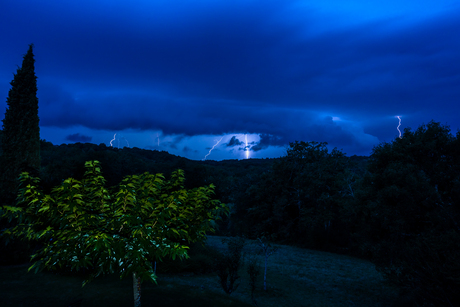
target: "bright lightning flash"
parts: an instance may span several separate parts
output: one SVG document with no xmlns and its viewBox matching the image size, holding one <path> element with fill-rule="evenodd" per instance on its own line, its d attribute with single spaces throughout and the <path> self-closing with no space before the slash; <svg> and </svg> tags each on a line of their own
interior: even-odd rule
<svg viewBox="0 0 460 307">
<path fill-rule="evenodd" d="M 110 146 L 113 147 L 113 142 L 116 138 L 116 133 L 115 133 L 113 138 L 110 142 Z"/>
<path fill-rule="evenodd" d="M 207 155 L 206 153 L 206 155 L 203 159 L 204 162 L 206 160 L 207 156 L 209 156 L 214 148 L 220 143 L 223 138 L 223 136 L 221 139 L 216 142 L 216 144 L 214 144 L 214 145 L 209 151 Z"/>
<path fill-rule="evenodd" d="M 401 132 L 399 128 L 401 125 L 401 120 L 400 116 L 395 116 L 397 119 L 398 117 L 399 123 L 397 127 L 397 129 L 399 133 L 399 138 L 403 138 L 401 136 Z"/>
<path fill-rule="evenodd" d="M 250 158 L 249 157 L 249 148 L 247 139 L 247 135 L 245 135 L 245 143 L 246 159 Z"/>
</svg>

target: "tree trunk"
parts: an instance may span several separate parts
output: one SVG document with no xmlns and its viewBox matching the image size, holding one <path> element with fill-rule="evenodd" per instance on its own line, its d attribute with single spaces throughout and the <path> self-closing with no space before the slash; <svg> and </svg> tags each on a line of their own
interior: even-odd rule
<svg viewBox="0 0 460 307">
<path fill-rule="evenodd" d="M 268 254 L 266 249 L 265 252 L 265 261 L 264 276 L 264 291 L 266 291 L 266 278 L 267 270 Z"/>
<path fill-rule="evenodd" d="M 135 272 L 133 274 L 133 281 L 134 299 L 134 307 L 140 307 L 141 305 L 141 282 L 140 277 L 137 276 Z"/>
</svg>

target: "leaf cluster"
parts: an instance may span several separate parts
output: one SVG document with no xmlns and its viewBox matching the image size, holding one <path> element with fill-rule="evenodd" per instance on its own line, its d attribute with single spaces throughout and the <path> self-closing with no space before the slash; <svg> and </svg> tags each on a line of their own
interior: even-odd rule
<svg viewBox="0 0 460 307">
<path fill-rule="evenodd" d="M 44 194 L 38 186 L 40 180 L 23 172 L 20 177 L 21 186 L 16 207 L 3 207 L 2 216 L 18 221 L 15 227 L 5 230 L 4 234 L 42 242 L 42 246 L 32 257 L 33 264 L 30 269 L 48 269 L 69 268 L 77 271 L 84 268 L 91 268 L 91 279 L 101 274 L 116 273 L 122 278 L 134 272 L 143 280 L 155 280 L 151 261 L 160 261 L 164 258 L 187 257 L 187 250 L 190 243 L 205 240 L 206 231 L 213 231 L 214 221 L 227 211 L 226 205 L 213 198 L 214 190 L 213 185 L 191 189 L 184 189 L 184 173 L 181 169 L 173 172 L 170 179 L 166 180 L 162 174 L 146 174 L 126 176 L 117 186 L 106 188 L 99 161 L 90 161 L 85 164 L 86 172 L 82 181 L 71 178 L 65 180 L 48 194 Z"/>
</svg>

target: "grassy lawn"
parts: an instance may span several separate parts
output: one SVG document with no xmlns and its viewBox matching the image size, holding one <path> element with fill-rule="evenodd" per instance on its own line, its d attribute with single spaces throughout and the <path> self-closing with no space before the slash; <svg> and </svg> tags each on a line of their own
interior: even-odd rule
<svg viewBox="0 0 460 307">
<path fill-rule="evenodd" d="M 255 298 L 260 306 L 391 306 L 396 296 L 396 292 L 384 284 L 382 277 L 370 262 L 346 256 L 280 245 L 278 251 L 270 257 L 267 276 L 268 290 L 263 292 L 263 255 L 257 255 L 261 269 Z M 114 276 L 108 276 L 97 279 L 82 288 L 81 283 L 83 278 L 79 276 L 64 276 L 46 272 L 36 274 L 27 272 L 28 265 L 0 267 L 0 306 L 133 306 L 132 279 L 120 280 Z M 189 274 L 160 274 L 157 285 L 149 283 L 142 284 L 142 298 L 143 306 L 251 306 L 250 293 L 247 275 L 244 268 L 241 272 L 241 283 L 237 291 L 230 296 L 226 295 L 220 287 L 216 274 L 199 275 Z M 218 249 L 223 249 L 221 237 L 209 236 L 208 244 Z M 258 248 L 249 241 L 245 249 L 246 257 L 256 255 Z"/>
</svg>

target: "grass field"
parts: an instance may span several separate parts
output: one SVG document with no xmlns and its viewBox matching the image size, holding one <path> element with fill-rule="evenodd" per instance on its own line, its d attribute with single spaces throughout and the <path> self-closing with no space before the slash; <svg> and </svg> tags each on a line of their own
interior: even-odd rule
<svg viewBox="0 0 460 307">
<path fill-rule="evenodd" d="M 245 257 L 258 257 L 261 271 L 255 296 L 259 306 L 391 306 L 396 297 L 396 291 L 385 284 L 383 279 L 370 262 L 346 256 L 280 245 L 275 245 L 279 248 L 269 259 L 267 278 L 268 290 L 263 292 L 263 255 L 257 255 L 258 247 L 249 240 L 245 250 Z M 36 274 L 27 272 L 28 265 L 0 267 L 0 306 L 133 306 L 132 279 L 119 280 L 116 276 L 108 276 L 97 279 L 82 288 L 81 283 L 84 278 L 77 276 L 64 276 L 46 272 Z M 159 274 L 158 284 L 144 283 L 142 287 L 142 300 L 143 306 L 167 307 L 172 306 L 251 306 L 248 277 L 244 267 L 241 271 L 240 287 L 230 297 L 221 290 L 216 274 L 197 275 L 193 274 Z M 225 249 L 220 237 L 210 236 L 207 244 L 217 249 Z"/>
</svg>

